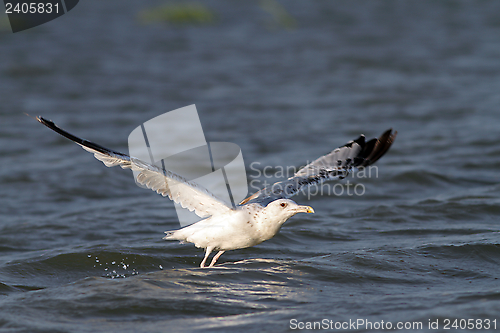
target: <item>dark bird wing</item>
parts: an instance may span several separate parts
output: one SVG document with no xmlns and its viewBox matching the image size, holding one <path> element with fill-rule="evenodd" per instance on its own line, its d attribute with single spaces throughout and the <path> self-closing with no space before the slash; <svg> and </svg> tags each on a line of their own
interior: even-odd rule
<svg viewBox="0 0 500 333">
<path fill-rule="evenodd" d="M 345 178 L 351 171 L 368 166 L 374 163 L 388 151 L 395 139 L 397 132 L 393 132 L 390 128 L 379 137 L 366 142 L 364 135 L 334 150 L 328 154 L 321 157 L 302 168 L 293 176 L 284 181 L 278 182 L 257 192 L 243 200 L 240 205 L 256 202 L 266 205 L 270 202 L 278 199 L 291 197 L 309 186 L 323 183 L 325 181 Z"/>
</svg>

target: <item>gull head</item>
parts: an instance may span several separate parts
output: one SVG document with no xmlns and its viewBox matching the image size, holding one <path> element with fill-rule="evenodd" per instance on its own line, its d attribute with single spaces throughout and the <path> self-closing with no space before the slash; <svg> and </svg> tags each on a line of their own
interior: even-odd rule
<svg viewBox="0 0 500 333">
<path fill-rule="evenodd" d="M 264 209 L 266 215 L 270 215 L 274 217 L 278 221 L 282 224 L 289 218 L 298 213 L 314 213 L 314 209 L 312 207 L 308 206 L 299 205 L 292 200 L 288 199 L 280 199 L 273 201 L 267 205 Z"/>
</svg>

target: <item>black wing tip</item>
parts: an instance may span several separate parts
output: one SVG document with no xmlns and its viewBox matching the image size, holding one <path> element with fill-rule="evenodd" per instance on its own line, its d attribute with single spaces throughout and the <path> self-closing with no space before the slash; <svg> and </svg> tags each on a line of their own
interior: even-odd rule
<svg viewBox="0 0 500 333">
<path fill-rule="evenodd" d="M 62 129 L 58 126 L 52 121 L 44 118 L 41 116 L 36 116 L 35 119 L 42 124 L 53 130 L 58 133 L 64 136 L 67 136 L 60 132 L 68 133 Z"/>
<path fill-rule="evenodd" d="M 41 123 L 57 133 L 70 140 L 82 146 L 93 149 L 99 152 L 107 155 L 112 154 L 118 154 L 124 156 L 128 156 L 128 155 L 118 152 L 112 150 L 90 141 L 83 139 L 72 134 L 68 132 L 56 125 L 53 121 L 45 119 L 41 116 L 37 116 L 36 119 Z"/>
<path fill-rule="evenodd" d="M 73 141 L 79 144 L 83 144 L 88 140 L 85 140 L 74 135 L 64 130 L 58 126 L 52 121 L 46 119 L 41 116 L 37 116 L 35 119 L 52 130 L 61 135 L 72 141 Z"/>
<path fill-rule="evenodd" d="M 380 137 L 380 138 L 387 137 L 393 139 L 396 137 L 398 132 L 395 129 L 393 134 L 393 129 L 391 128 L 387 129 Z"/>
<path fill-rule="evenodd" d="M 398 133 L 397 130 L 394 130 L 394 133 L 392 128 L 391 128 L 387 130 L 380 136 L 379 141 L 384 141 L 388 143 L 390 148 L 390 146 L 395 141 L 395 137 L 396 139 Z"/>
<path fill-rule="evenodd" d="M 389 149 L 392 145 L 397 135 L 397 131 L 392 132 L 393 130 L 392 128 L 388 128 L 379 138 L 369 140 L 374 142 L 374 144 L 371 148 L 366 159 L 364 164 L 363 162 L 363 166 L 367 166 L 373 164 L 383 156 Z"/>
<path fill-rule="evenodd" d="M 36 116 L 35 119 L 39 122 L 48 127 L 52 129 L 57 127 L 54 123 L 53 121 L 49 120 L 46 119 L 41 116 Z"/>
<path fill-rule="evenodd" d="M 354 142 L 360 145 L 361 146 L 363 146 L 365 143 L 366 139 L 364 134 L 360 134 L 360 135 L 357 139 L 352 142 Z"/>
</svg>

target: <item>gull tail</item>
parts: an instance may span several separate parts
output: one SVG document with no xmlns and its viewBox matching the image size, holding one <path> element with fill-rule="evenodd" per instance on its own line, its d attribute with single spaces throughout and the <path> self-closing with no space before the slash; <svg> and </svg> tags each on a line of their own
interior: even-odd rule
<svg viewBox="0 0 500 333">
<path fill-rule="evenodd" d="M 167 231 L 165 232 L 166 236 L 165 236 L 161 239 L 170 240 L 176 240 L 176 238 L 174 238 L 175 231 Z"/>
<path fill-rule="evenodd" d="M 167 231 L 165 232 L 166 236 L 165 236 L 161 239 L 170 240 L 178 240 L 182 242 L 180 243 L 184 243 L 184 238 L 178 236 L 180 236 L 178 233 L 179 230 L 173 230 L 171 231 Z"/>
</svg>

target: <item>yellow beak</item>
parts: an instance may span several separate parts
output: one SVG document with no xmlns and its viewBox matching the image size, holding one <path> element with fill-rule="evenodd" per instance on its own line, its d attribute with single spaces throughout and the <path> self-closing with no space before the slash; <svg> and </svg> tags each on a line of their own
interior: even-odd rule
<svg viewBox="0 0 500 333">
<path fill-rule="evenodd" d="M 314 209 L 312 207 L 308 206 L 298 206 L 296 211 L 298 212 L 309 213 L 315 213 Z"/>
</svg>

